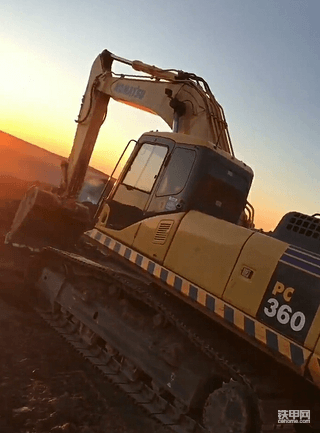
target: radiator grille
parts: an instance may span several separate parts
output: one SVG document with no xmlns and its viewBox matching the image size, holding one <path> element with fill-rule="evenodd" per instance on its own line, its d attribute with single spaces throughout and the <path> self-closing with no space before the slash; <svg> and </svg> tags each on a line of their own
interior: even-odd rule
<svg viewBox="0 0 320 433">
<path fill-rule="evenodd" d="M 174 221 L 172 220 L 162 220 L 159 224 L 156 231 L 153 241 L 153 243 L 158 244 L 164 244 L 166 241 L 168 237 L 170 230 L 173 225 Z"/>
<path fill-rule="evenodd" d="M 286 229 L 290 231 L 316 239 L 320 239 L 320 219 L 310 216 L 298 213 L 294 213 L 289 220 L 287 226 L 286 224 Z"/>
</svg>

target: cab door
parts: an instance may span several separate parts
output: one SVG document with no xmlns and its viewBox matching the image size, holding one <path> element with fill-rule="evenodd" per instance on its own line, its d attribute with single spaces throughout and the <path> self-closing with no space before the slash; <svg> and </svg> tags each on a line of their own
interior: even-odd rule
<svg viewBox="0 0 320 433">
<path fill-rule="evenodd" d="M 149 203 L 154 193 L 157 183 L 165 167 L 166 163 L 169 159 L 170 152 L 174 145 L 171 141 L 165 139 L 166 143 L 159 143 L 145 142 L 140 145 L 131 162 L 119 180 L 119 182 L 111 198 L 106 201 L 109 209 L 104 222 L 107 229 L 118 230 L 122 230 L 144 219 L 146 215 Z"/>
</svg>

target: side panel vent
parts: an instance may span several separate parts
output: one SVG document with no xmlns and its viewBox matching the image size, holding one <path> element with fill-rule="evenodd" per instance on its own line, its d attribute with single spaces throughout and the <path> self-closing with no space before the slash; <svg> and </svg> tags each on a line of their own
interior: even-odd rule
<svg viewBox="0 0 320 433">
<path fill-rule="evenodd" d="M 286 225 L 287 230 L 291 230 L 296 233 L 304 235 L 308 237 L 312 237 L 318 240 L 320 233 L 320 220 L 317 218 L 302 214 L 296 213 L 292 215 L 292 216 L 288 222 L 287 227 Z"/>
<path fill-rule="evenodd" d="M 156 232 L 154 238 L 152 242 L 156 244 L 163 244 L 165 243 L 167 239 L 172 226 L 173 226 L 174 222 L 173 220 L 162 220 L 159 224 L 156 230 Z"/>
<path fill-rule="evenodd" d="M 311 216 L 296 212 L 290 212 L 284 216 L 271 236 L 294 245 L 311 251 L 318 254 L 320 253 L 320 219 L 315 216 L 317 215 Z"/>
</svg>

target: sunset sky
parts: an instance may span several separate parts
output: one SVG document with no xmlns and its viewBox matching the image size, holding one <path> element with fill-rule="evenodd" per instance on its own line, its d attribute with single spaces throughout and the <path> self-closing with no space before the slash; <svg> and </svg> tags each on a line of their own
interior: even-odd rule
<svg viewBox="0 0 320 433">
<path fill-rule="evenodd" d="M 165 68 L 174 68 L 196 73 L 206 79 L 217 99 L 224 108 L 236 156 L 252 167 L 255 173 L 250 199 L 256 210 L 256 226 L 271 230 L 286 211 L 297 210 L 310 214 L 320 212 L 319 179 L 320 137 L 320 0 L 164 0 L 151 2 L 142 0 L 93 1 L 71 0 L 16 0 L 12 2 L 2 2 L 0 34 L 1 63 L 0 74 L 0 130 L 62 155 L 69 156 L 76 127 L 75 123 L 93 59 L 105 48 L 119 56 L 133 60 L 137 59 Z M 138 139 L 143 132 L 156 129 L 169 130 L 163 121 L 156 117 L 113 102 L 109 107 L 109 115 L 102 129 L 91 165 L 108 172 L 129 139 Z"/>
</svg>

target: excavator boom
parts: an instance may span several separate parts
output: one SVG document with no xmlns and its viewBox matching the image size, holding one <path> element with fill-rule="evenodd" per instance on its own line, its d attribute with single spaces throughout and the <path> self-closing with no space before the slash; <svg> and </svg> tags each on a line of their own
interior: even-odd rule
<svg viewBox="0 0 320 433">
<path fill-rule="evenodd" d="M 63 191 L 64 196 L 77 196 L 82 186 L 86 170 L 101 126 L 107 115 L 107 110 L 110 98 L 123 103 L 159 116 L 176 132 L 194 136 L 199 139 L 213 143 L 226 152 L 233 154 L 232 147 L 222 107 L 218 104 L 205 81 L 196 75 L 178 71 L 168 71 L 137 61 L 131 61 L 115 56 L 105 49 L 96 59 L 93 64 L 77 122 L 78 126 L 68 164 Z M 117 75 L 110 70 L 114 60 L 130 65 L 133 69 L 148 74 L 140 77 L 128 75 Z"/>
</svg>

